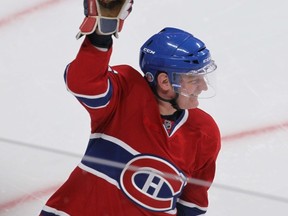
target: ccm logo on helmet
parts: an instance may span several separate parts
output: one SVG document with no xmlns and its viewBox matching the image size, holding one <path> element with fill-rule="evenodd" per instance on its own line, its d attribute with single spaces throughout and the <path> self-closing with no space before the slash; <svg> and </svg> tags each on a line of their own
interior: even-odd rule
<svg viewBox="0 0 288 216">
<path fill-rule="evenodd" d="M 177 168 L 167 161 L 157 157 L 149 155 L 142 155 L 138 156 L 130 161 L 123 170 L 120 177 L 120 186 L 123 192 L 133 201 L 143 207 L 150 210 L 155 211 L 168 211 L 175 208 L 177 199 L 180 195 L 184 186 L 185 186 L 187 182 L 184 176 Z"/>
<path fill-rule="evenodd" d="M 147 48 L 144 48 L 143 50 L 148 53 L 153 54 L 157 53 L 156 52 Z"/>
</svg>

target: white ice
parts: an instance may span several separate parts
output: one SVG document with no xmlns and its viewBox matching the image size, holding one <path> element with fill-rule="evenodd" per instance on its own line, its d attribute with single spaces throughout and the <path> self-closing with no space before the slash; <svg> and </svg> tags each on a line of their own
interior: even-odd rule
<svg viewBox="0 0 288 216">
<path fill-rule="evenodd" d="M 135 0 L 133 12 L 128 18 L 118 40 L 114 40 L 114 53 L 111 61 L 111 65 L 126 63 L 139 69 L 138 62 L 139 48 L 146 39 L 166 26 L 178 27 L 187 30 L 205 42 L 217 64 L 218 92 L 216 98 L 200 101 L 200 107 L 210 113 L 218 123 L 223 137 L 257 129 L 260 130 L 250 136 L 231 139 L 223 139 L 222 149 L 218 159 L 215 183 L 210 190 L 210 205 L 207 216 L 230 216 L 257 215 L 266 216 L 287 214 L 288 208 L 288 110 L 288 71 L 286 67 L 288 44 L 288 24 L 287 1 L 283 0 L 266 1 L 232 0 L 205 1 L 187 0 Z M 89 116 L 73 97 L 66 91 L 63 79 L 64 67 L 75 57 L 82 40 L 76 41 L 75 36 L 83 17 L 82 0 L 22 0 L 17 2 L 11 1 L 1 2 L 0 15 L 0 164 L 1 171 L 0 190 L 0 216 L 37 215 L 47 199 L 58 186 L 65 181 L 71 171 L 78 163 L 86 147 L 89 136 Z M 23 14 L 18 13 L 43 2 L 50 3 Z M 48 149 L 74 154 L 69 156 L 48 151 Z"/>
</svg>

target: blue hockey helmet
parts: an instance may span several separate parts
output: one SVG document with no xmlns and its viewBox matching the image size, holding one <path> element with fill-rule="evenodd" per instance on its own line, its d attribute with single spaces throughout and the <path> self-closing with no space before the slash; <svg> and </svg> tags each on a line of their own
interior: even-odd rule
<svg viewBox="0 0 288 216">
<path fill-rule="evenodd" d="M 155 88 L 156 84 L 156 79 L 159 72 L 166 72 L 173 87 L 179 86 L 176 74 L 196 74 L 204 75 L 214 71 L 217 67 L 211 58 L 210 53 L 203 42 L 188 32 L 175 28 L 167 27 L 147 40 L 141 47 L 139 61 L 140 67 L 150 85 Z"/>
</svg>

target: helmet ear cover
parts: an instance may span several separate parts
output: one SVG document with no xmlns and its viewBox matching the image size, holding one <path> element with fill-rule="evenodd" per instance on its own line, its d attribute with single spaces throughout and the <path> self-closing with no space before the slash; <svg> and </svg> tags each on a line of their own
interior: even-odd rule
<svg viewBox="0 0 288 216">
<path fill-rule="evenodd" d="M 146 80 L 150 86 L 153 92 L 153 93 L 157 95 L 157 89 L 159 85 L 158 81 L 158 77 L 161 73 L 165 73 L 168 77 L 170 83 L 170 79 L 167 72 L 161 71 L 157 71 L 153 73 L 153 74 L 149 72 L 145 73 L 145 76 Z"/>
</svg>

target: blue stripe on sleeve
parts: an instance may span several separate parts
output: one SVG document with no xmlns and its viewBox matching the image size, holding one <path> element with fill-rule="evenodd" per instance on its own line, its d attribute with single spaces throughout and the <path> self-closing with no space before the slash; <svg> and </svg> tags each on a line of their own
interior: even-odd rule
<svg viewBox="0 0 288 216">
<path fill-rule="evenodd" d="M 207 212 L 196 207 L 191 208 L 191 207 L 186 206 L 179 203 L 177 203 L 177 216 L 195 216 L 202 215 L 206 213 Z"/>
<path fill-rule="evenodd" d="M 86 106 L 90 108 L 95 109 L 107 106 L 110 101 L 110 100 L 112 96 L 113 91 L 113 87 L 110 82 L 110 80 L 108 80 L 108 87 L 107 91 L 103 94 L 99 95 L 91 96 L 84 95 L 74 94 L 78 100 L 85 104 Z"/>
<path fill-rule="evenodd" d="M 43 209 L 40 214 L 40 216 L 58 216 L 56 214 L 44 211 Z"/>
<path fill-rule="evenodd" d="M 67 76 L 69 69 L 70 64 L 68 64 L 65 69 L 64 74 L 64 80 L 68 91 L 74 95 L 78 100 L 88 107 L 94 109 L 100 108 L 104 107 L 108 105 L 110 100 L 112 96 L 113 91 L 113 87 L 111 84 L 110 80 L 108 78 L 107 85 L 108 86 L 106 92 L 103 93 L 98 95 L 90 95 L 78 94 L 70 90 L 68 84 L 67 80 Z"/>
</svg>

